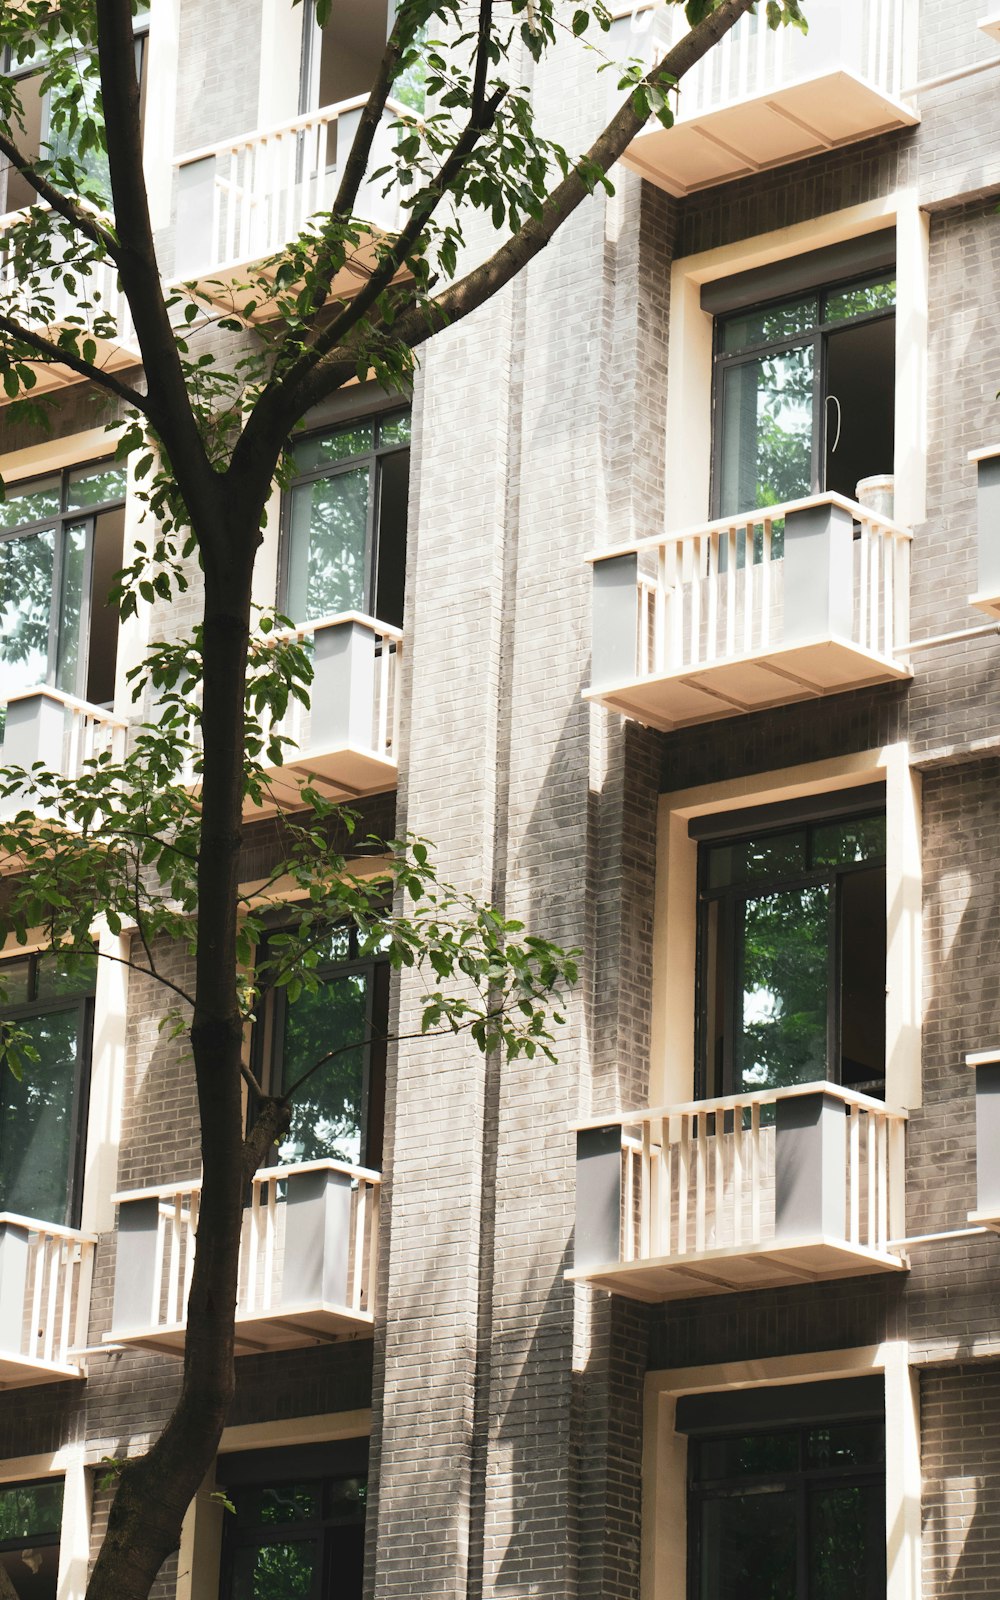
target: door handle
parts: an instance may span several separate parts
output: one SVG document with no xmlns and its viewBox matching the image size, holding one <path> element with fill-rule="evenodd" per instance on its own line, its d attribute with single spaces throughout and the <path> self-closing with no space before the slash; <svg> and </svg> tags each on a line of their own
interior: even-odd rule
<svg viewBox="0 0 1000 1600">
<path fill-rule="evenodd" d="M 825 403 L 828 408 L 831 403 L 836 407 L 837 420 L 836 425 L 836 435 L 833 443 L 829 448 L 830 454 L 835 453 L 838 446 L 841 434 L 842 416 L 841 404 L 838 397 L 834 394 L 828 394 Z M 829 416 L 827 412 L 827 429 L 829 433 Z"/>
</svg>

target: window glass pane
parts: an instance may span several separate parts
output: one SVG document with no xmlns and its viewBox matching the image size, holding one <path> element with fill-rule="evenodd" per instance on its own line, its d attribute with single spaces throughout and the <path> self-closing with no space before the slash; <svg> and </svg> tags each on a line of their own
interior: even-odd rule
<svg viewBox="0 0 1000 1600">
<path fill-rule="evenodd" d="M 61 1525 L 63 1483 L 61 1479 L 46 1483 L 7 1485 L 0 1488 L 0 1544 L 46 1535 L 58 1537 Z"/>
<path fill-rule="evenodd" d="M 845 1468 L 855 1466 L 878 1466 L 884 1463 L 885 1453 L 884 1445 L 885 1429 L 883 1420 L 874 1420 L 837 1423 L 808 1430 L 806 1449 L 806 1465 L 815 1468 Z"/>
<path fill-rule="evenodd" d="M 328 464 L 334 463 L 367 453 L 372 450 L 374 443 L 374 422 L 369 421 L 352 424 L 348 427 L 309 437 L 294 445 L 294 463 L 297 472 L 304 473 Z"/>
<path fill-rule="evenodd" d="M 734 1477 L 793 1472 L 798 1468 L 799 1435 L 794 1432 L 778 1433 L 756 1433 L 704 1441 L 697 1450 L 698 1474 L 700 1481 Z"/>
<path fill-rule="evenodd" d="M 759 1492 L 707 1500 L 702 1507 L 700 1535 L 700 1600 L 797 1600 L 796 1573 L 797 1523 L 795 1495 L 779 1491 Z"/>
<path fill-rule="evenodd" d="M 71 1117 L 81 1022 L 80 1009 L 76 1008 L 26 1020 L 21 1024 L 40 1059 L 27 1063 L 20 1083 L 7 1071 L 0 1082 L 2 1097 L 0 1131 L 0 1209 L 48 1222 L 63 1224 L 66 1218 L 70 1160 Z"/>
<path fill-rule="evenodd" d="M 809 1497 L 808 1559 L 810 1600 L 884 1600 L 886 1583 L 885 1540 L 885 1487 L 883 1482 L 863 1485 L 845 1485 L 813 1491 Z"/>
<path fill-rule="evenodd" d="M 313 994 L 304 994 L 286 1007 L 281 1078 L 286 1089 L 324 1056 L 331 1056 L 311 1077 L 293 1103 L 291 1125 L 279 1149 L 280 1161 L 289 1163 L 326 1158 L 358 1164 L 361 1154 L 361 1115 L 368 1004 L 366 972 L 354 972 L 331 977 Z"/>
<path fill-rule="evenodd" d="M 11 1582 L 18 1600 L 56 1600 L 58 1579 L 59 1551 L 58 1543 L 45 1544 L 35 1544 L 0 1554 L 0 1562 Z"/>
<path fill-rule="evenodd" d="M 896 280 L 892 279 L 856 286 L 828 293 L 825 300 L 825 321 L 839 321 L 883 310 L 889 311 L 895 307 L 896 295 Z"/>
<path fill-rule="evenodd" d="M 313 1595 L 313 1585 L 319 1569 L 320 1545 L 318 1540 L 267 1544 L 256 1548 L 238 1549 L 234 1554 L 231 1600 L 298 1600 Z"/>
<path fill-rule="evenodd" d="M 48 668 L 49 627 L 52 598 L 54 547 L 54 532 L 48 529 L 27 537 L 0 541 L 0 693 L 3 697 L 46 681 Z"/>
<path fill-rule="evenodd" d="M 320 1515 L 319 1488 L 314 1485 L 287 1484 L 279 1486 L 265 1486 L 240 1490 L 236 1501 L 239 1526 L 275 1526 L 316 1519 Z"/>
<path fill-rule="evenodd" d="M 737 983 L 742 1022 L 738 1042 L 738 1088 L 771 1088 L 824 1079 L 827 1075 L 827 1005 L 829 958 L 829 887 L 822 884 L 748 898 L 744 903 L 742 970 Z"/>
<path fill-rule="evenodd" d="M 71 511 L 83 510 L 124 499 L 126 488 L 126 466 L 122 463 L 99 463 L 73 471 L 69 476 L 66 501 L 66 508 Z"/>
<path fill-rule="evenodd" d="M 56 685 L 64 693 L 76 695 L 82 687 L 79 682 L 81 641 L 80 628 L 84 592 L 88 534 L 87 525 L 78 525 L 65 530 L 63 552 L 62 595 L 60 610 Z"/>
<path fill-rule="evenodd" d="M 772 344 L 808 331 L 816 325 L 818 318 L 818 300 L 814 295 L 769 307 L 750 309 L 728 318 L 723 322 L 721 345 L 723 352 L 732 353 L 766 344 Z"/>
<path fill-rule="evenodd" d="M 819 825 L 812 830 L 812 862 L 817 865 L 840 865 L 884 858 L 886 851 L 886 820 L 884 814 L 873 817 L 852 819 Z"/>
<path fill-rule="evenodd" d="M 10 531 L 26 524 L 37 522 L 56 515 L 60 508 L 60 480 L 56 477 L 30 480 L 26 483 L 7 486 L 6 496 L 0 503 L 0 531 Z"/>
<path fill-rule="evenodd" d="M 37 962 L 36 977 L 36 997 L 41 1002 L 74 996 L 92 995 L 96 986 L 97 955 L 66 956 L 53 954 L 40 957 Z"/>
<path fill-rule="evenodd" d="M 110 174 L 107 152 L 101 147 L 91 147 L 82 155 L 79 146 L 79 133 L 61 115 L 59 127 L 51 124 L 52 103 L 47 93 L 43 117 L 43 139 L 46 158 L 54 160 L 72 158 L 82 170 L 82 175 L 87 188 L 103 201 L 110 202 L 111 196 Z M 81 54 L 79 58 L 80 70 L 81 99 L 78 109 L 81 114 L 85 111 L 100 120 L 96 102 L 100 91 L 100 83 L 94 58 Z M 61 109 L 66 106 L 66 97 L 61 95 L 58 103 Z"/>
<path fill-rule="evenodd" d="M 25 1004 L 30 998 L 31 961 L 29 957 L 0 963 L 0 1009 Z"/>
<path fill-rule="evenodd" d="M 344 1478 L 334 1480 L 326 1485 L 326 1502 L 325 1515 L 327 1519 L 338 1524 L 363 1523 L 365 1518 L 367 1494 L 367 1478 Z"/>
<path fill-rule="evenodd" d="M 407 411 L 394 416 L 382 419 L 379 424 L 379 442 L 381 446 L 398 445 L 405 445 L 411 442 L 411 413 Z"/>
<path fill-rule="evenodd" d="M 801 875 L 806 867 L 806 833 L 804 828 L 787 833 L 765 836 L 759 839 L 729 842 L 710 848 L 708 881 L 711 888 L 743 884 L 771 882 Z"/>
<path fill-rule="evenodd" d="M 296 621 L 313 620 L 353 609 L 365 609 L 367 582 L 366 564 L 370 469 L 365 466 L 296 486 L 292 493 L 290 521 L 287 610 Z"/>
<path fill-rule="evenodd" d="M 812 478 L 814 348 L 811 344 L 726 369 L 722 396 L 720 476 L 720 514 L 724 516 L 793 500 L 811 492 Z"/>
<path fill-rule="evenodd" d="M 840 1079 L 843 1086 L 880 1097 L 885 1097 L 886 889 L 885 868 L 879 867 L 849 873 L 840 881 L 840 955 L 841 977 L 840 1008 Z"/>
</svg>

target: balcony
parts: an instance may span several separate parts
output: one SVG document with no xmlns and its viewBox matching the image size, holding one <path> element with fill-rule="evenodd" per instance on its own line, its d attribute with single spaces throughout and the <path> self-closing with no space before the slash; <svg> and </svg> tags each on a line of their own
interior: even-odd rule
<svg viewBox="0 0 1000 1600">
<path fill-rule="evenodd" d="M 306 624 L 271 636 L 274 641 L 291 638 L 311 651 L 314 675 L 308 708 L 293 699 L 277 731 L 290 740 L 282 766 L 266 770 L 268 799 L 275 808 L 298 805 L 301 784 L 306 781 L 334 800 L 350 800 L 395 788 L 398 776 L 402 631 L 353 611 Z M 244 810 L 247 816 L 260 814 L 249 799 Z"/>
<path fill-rule="evenodd" d="M 6 717 L 0 747 L 0 767 L 10 766 L 30 770 L 36 763 L 66 778 L 79 778 L 87 763 L 107 753 L 116 761 L 124 757 L 128 725 L 103 708 L 94 706 L 45 685 L 16 692 L 6 699 Z M 19 793 L 0 800 L 0 820 L 11 817 L 31 803 L 31 788 L 27 783 Z"/>
<path fill-rule="evenodd" d="M 194 151 L 177 159 L 177 212 L 175 276 L 187 282 L 196 281 L 200 295 L 228 307 L 241 306 L 252 298 L 244 283 L 250 270 L 267 272 L 267 263 L 305 230 L 316 213 L 330 210 L 338 190 L 342 163 L 350 150 L 367 97 L 359 96 L 274 126 Z M 399 198 L 395 190 L 384 196 L 385 178 L 361 184 L 354 213 L 365 221 L 360 243 L 331 286 L 332 296 L 355 294 L 368 277 L 375 262 L 374 239 L 399 230 Z M 372 172 L 391 164 L 395 122 L 409 114 L 404 107 L 388 101 L 369 160 Z M 265 304 L 256 315 L 263 319 L 275 311 Z"/>
<path fill-rule="evenodd" d="M 977 591 L 969 597 L 969 604 L 991 616 L 1000 619 L 1000 444 L 969 453 L 968 460 L 976 465 L 977 473 Z"/>
<path fill-rule="evenodd" d="M 110 371 L 141 363 L 141 356 L 128 305 L 119 283 L 116 268 L 108 261 L 73 273 L 71 288 L 63 278 L 52 279 L 42 274 L 40 284 L 28 295 L 19 286 L 9 251 L 4 251 L 3 234 L 27 215 L 21 210 L 0 215 L 0 301 L 11 315 L 19 318 L 33 331 L 55 340 L 69 326 L 83 334 L 97 316 L 112 315 L 117 332 L 114 338 L 94 336 L 93 364 Z M 80 375 L 68 367 L 31 362 L 36 379 L 33 395 L 81 380 Z M 36 302 L 40 296 L 51 302 L 51 314 L 40 319 Z M 0 393 L 0 404 L 10 397 Z"/>
<path fill-rule="evenodd" d="M 767 29 L 762 6 L 744 16 L 713 50 L 683 78 L 677 98 L 674 125 L 668 130 L 653 120 L 631 144 L 623 163 L 676 197 L 917 123 L 919 115 L 905 100 L 905 88 L 916 83 L 917 0 L 813 0 L 808 9 L 809 35 L 790 28 Z M 638 56 L 650 67 L 687 31 L 682 6 L 637 8 L 617 21 L 611 49 L 618 60 Z"/>
<path fill-rule="evenodd" d="M 83 1379 L 87 1372 L 73 1353 L 86 1347 L 95 1238 L 88 1234 L 4 1212 L 0 1216 L 0 1390 Z"/>
<path fill-rule="evenodd" d="M 236 1354 L 251 1354 L 313 1345 L 372 1334 L 377 1261 L 380 1174 L 326 1160 L 260 1171 L 251 1182 L 252 1202 L 244 1211 L 236 1321 Z M 201 1184 L 193 1182 L 115 1195 L 119 1210 L 113 1318 L 105 1342 L 184 1354 L 186 1306 L 193 1267 Z"/>
<path fill-rule="evenodd" d="M 908 1263 L 888 1242 L 904 1236 L 905 1113 L 890 1111 L 880 1102 L 825 1082 L 657 1109 L 580 1126 L 577 1136 L 576 1262 L 568 1277 L 639 1301 L 658 1302 L 903 1271 Z"/>
<path fill-rule="evenodd" d="M 664 731 L 910 677 L 910 667 L 895 658 L 896 647 L 908 639 L 910 531 L 836 494 L 830 493 L 640 542 L 590 557 L 594 573 L 592 683 L 584 698 Z"/>
</svg>

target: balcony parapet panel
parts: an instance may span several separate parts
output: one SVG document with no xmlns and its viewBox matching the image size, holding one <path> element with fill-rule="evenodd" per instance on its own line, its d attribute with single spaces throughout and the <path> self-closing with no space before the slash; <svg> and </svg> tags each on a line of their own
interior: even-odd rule
<svg viewBox="0 0 1000 1600">
<path fill-rule="evenodd" d="M 81 1355 L 87 1344 L 95 1236 L 11 1213 L 0 1213 L 0 1390 L 84 1379 L 87 1374 Z"/>
<path fill-rule="evenodd" d="M 917 82 L 917 0 L 813 0 L 808 9 L 808 35 L 789 27 L 767 28 L 762 6 L 743 16 L 712 51 L 683 76 L 677 96 L 670 96 L 676 120 L 668 130 L 652 119 L 623 156 L 623 163 L 676 197 L 917 123 L 920 116 L 905 94 Z M 682 6 L 639 6 L 615 22 L 609 46 L 615 58 L 640 57 L 649 70 L 688 29 Z"/>
<path fill-rule="evenodd" d="M 129 726 L 104 708 L 90 704 L 47 685 L 15 692 L 4 701 L 6 712 L 0 748 L 0 767 L 21 767 L 27 774 L 35 764 L 68 779 L 80 777 L 87 763 L 107 754 L 116 762 L 124 758 Z M 0 800 L 0 819 L 8 818 L 32 804 L 31 782 L 27 780 L 20 793 Z"/>
<path fill-rule="evenodd" d="M 593 629 L 592 682 L 584 697 L 664 731 L 871 685 L 908 679 L 912 670 L 894 654 L 909 634 L 909 530 L 833 492 L 720 520 L 593 555 Z"/>
<path fill-rule="evenodd" d="M 977 473 L 977 591 L 969 597 L 970 605 L 1000 620 L 1000 443 L 969 452 L 968 460 L 976 465 Z"/>
<path fill-rule="evenodd" d="M 824 1081 L 644 1111 L 577 1127 L 577 1203 L 575 1264 L 568 1277 L 636 1300 L 657 1302 L 905 1270 L 907 1262 L 888 1242 L 904 1236 L 904 1163 L 905 1113 L 889 1110 L 880 1102 Z"/>
</svg>

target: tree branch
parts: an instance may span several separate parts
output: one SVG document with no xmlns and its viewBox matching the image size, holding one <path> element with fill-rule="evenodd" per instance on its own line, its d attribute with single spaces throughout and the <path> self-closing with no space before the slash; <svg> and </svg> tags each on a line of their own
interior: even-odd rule
<svg viewBox="0 0 1000 1600">
<path fill-rule="evenodd" d="M 11 317 L 0 314 L 0 331 L 23 343 L 43 357 L 47 365 L 64 365 L 82 377 L 88 379 L 146 414 L 150 415 L 150 404 L 147 396 L 130 388 L 113 374 L 88 362 L 74 352 L 64 349 L 52 341 L 17 322 Z"/>
<path fill-rule="evenodd" d="M 479 32 L 471 108 L 473 119 L 486 114 L 486 86 L 489 63 L 489 49 L 492 33 L 492 0 L 480 0 Z"/>
<path fill-rule="evenodd" d="M 60 214 L 78 231 L 106 252 L 113 260 L 117 260 L 117 243 L 112 233 L 104 228 L 97 217 L 57 189 L 44 177 L 36 172 L 31 163 L 7 135 L 0 131 L 0 151 L 34 191 L 53 210 Z"/>
</svg>

